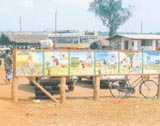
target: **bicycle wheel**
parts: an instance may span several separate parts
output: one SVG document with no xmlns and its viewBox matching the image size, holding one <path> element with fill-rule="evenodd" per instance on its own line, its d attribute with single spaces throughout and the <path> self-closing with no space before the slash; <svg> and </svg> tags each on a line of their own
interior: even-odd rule
<svg viewBox="0 0 160 126">
<path fill-rule="evenodd" d="M 155 81 L 151 80 L 145 80 L 145 81 L 141 83 L 139 91 L 140 91 L 140 94 L 146 98 L 153 98 L 157 96 L 158 90 L 158 85 Z"/>
<path fill-rule="evenodd" d="M 110 86 L 110 92 L 113 97 L 118 98 L 122 98 L 126 97 L 126 96 L 128 93 L 128 86 L 126 82 L 125 81 L 121 81 L 117 80 L 118 81 L 113 81 Z"/>
</svg>

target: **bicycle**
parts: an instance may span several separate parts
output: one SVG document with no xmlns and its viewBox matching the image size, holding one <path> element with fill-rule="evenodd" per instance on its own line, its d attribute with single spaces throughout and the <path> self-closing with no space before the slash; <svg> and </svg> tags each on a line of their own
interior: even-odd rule
<svg viewBox="0 0 160 126">
<path fill-rule="evenodd" d="M 143 75 L 142 75 L 136 79 L 136 80 L 131 83 L 129 80 L 128 76 L 123 80 L 113 80 L 115 81 L 111 82 L 110 87 L 110 92 L 113 97 L 118 98 L 123 98 L 127 96 L 129 94 L 133 94 L 135 92 L 135 88 L 136 88 L 138 84 L 139 86 L 139 93 L 145 98 L 153 98 L 157 96 L 158 92 L 158 85 L 155 81 L 151 80 L 149 80 L 145 79 Z M 140 82 L 140 86 L 139 84 Z"/>
</svg>

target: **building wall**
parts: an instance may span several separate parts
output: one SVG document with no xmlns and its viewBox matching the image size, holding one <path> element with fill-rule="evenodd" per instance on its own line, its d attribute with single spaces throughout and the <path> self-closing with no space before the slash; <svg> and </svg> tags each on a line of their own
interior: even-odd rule
<svg viewBox="0 0 160 126">
<path fill-rule="evenodd" d="M 131 50 L 132 48 L 132 40 L 130 38 L 126 38 L 122 37 L 121 42 L 121 48 L 122 50 L 126 50 L 125 47 L 125 42 L 128 41 L 128 50 Z"/>
<path fill-rule="evenodd" d="M 121 43 L 122 45 L 121 41 L 121 37 L 117 37 L 113 39 L 111 39 L 109 43 L 111 43 L 108 45 L 112 46 L 114 50 L 120 50 L 121 48 Z"/>
<path fill-rule="evenodd" d="M 150 46 L 142 46 L 141 43 L 141 39 L 140 41 L 140 45 L 138 49 L 139 50 L 143 50 L 141 49 L 146 50 L 156 50 L 156 40 L 151 40 L 152 45 Z"/>
<path fill-rule="evenodd" d="M 146 50 L 156 50 L 157 48 L 156 40 L 151 40 L 152 44 L 151 46 L 142 46 L 141 44 L 142 40 L 134 40 L 130 38 L 122 37 L 116 37 L 110 40 L 110 45 L 114 48 L 112 49 L 125 50 L 143 50 L 141 49 Z M 128 42 L 128 44 L 127 48 L 125 48 L 125 42 Z"/>
<path fill-rule="evenodd" d="M 160 40 L 157 40 L 156 43 L 156 50 L 160 50 Z"/>
</svg>

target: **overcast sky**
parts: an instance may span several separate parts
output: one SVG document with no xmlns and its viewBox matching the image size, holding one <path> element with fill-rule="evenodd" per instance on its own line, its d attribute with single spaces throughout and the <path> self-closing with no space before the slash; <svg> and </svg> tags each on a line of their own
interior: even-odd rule
<svg viewBox="0 0 160 126">
<path fill-rule="evenodd" d="M 57 29 L 60 30 L 76 30 L 83 31 L 87 30 L 90 31 L 108 31 L 108 29 L 104 26 L 103 25 L 101 21 L 98 17 L 95 17 L 93 13 L 88 11 L 89 5 L 89 3 L 93 0 L 0 0 L 0 31 L 5 31 L 9 30 L 14 31 L 19 31 L 20 27 L 19 22 L 20 16 L 21 18 L 22 26 L 22 30 L 25 31 L 35 31 L 54 30 L 55 22 L 54 17 L 55 19 L 55 13 L 57 10 Z M 123 0 L 124 7 L 129 5 L 133 6 L 133 11 L 132 9 L 133 14 L 131 18 L 123 25 L 119 27 L 118 31 L 123 32 L 140 32 L 141 30 L 141 21 L 143 25 L 143 32 L 160 32 L 160 16 L 159 11 L 160 13 L 160 0 Z"/>
</svg>

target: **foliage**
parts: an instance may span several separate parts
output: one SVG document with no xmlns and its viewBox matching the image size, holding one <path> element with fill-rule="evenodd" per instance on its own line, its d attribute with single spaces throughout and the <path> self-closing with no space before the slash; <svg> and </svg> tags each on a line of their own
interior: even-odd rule
<svg viewBox="0 0 160 126">
<path fill-rule="evenodd" d="M 128 8 L 122 7 L 122 0 L 94 0 L 90 3 L 89 7 L 89 11 L 90 11 L 94 12 L 96 16 L 100 17 L 100 18 L 102 21 L 104 26 L 107 26 L 109 29 L 109 36 L 110 36 L 114 35 L 119 26 L 123 24 L 128 20 L 131 15 L 131 7 L 129 6 Z"/>
<path fill-rule="evenodd" d="M 6 45 L 10 44 L 10 41 L 7 36 L 3 35 L 5 34 L 3 32 L 0 38 L 0 45 Z"/>
</svg>

